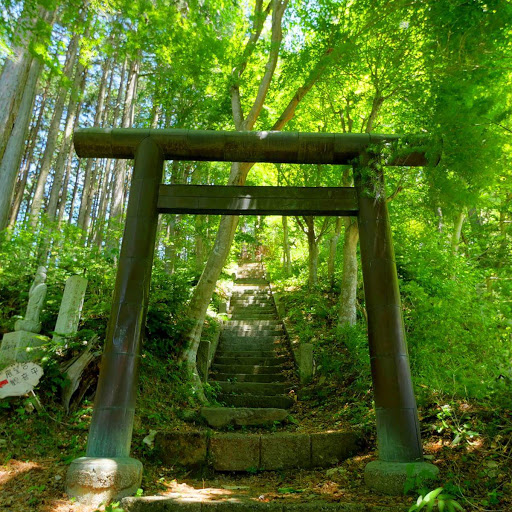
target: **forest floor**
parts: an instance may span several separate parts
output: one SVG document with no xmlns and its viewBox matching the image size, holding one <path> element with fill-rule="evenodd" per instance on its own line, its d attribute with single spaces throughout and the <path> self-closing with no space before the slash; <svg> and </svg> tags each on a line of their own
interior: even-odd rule
<svg viewBox="0 0 512 512">
<path fill-rule="evenodd" d="M 297 422 L 274 426 L 272 430 L 294 430 L 304 432 L 350 429 L 356 428 L 362 431 L 368 445 L 363 454 L 349 459 L 330 469 L 265 472 L 244 475 L 214 473 L 206 468 L 199 475 L 177 467 L 164 467 L 154 452 L 142 441 L 150 429 L 167 430 L 206 428 L 190 419 L 186 422 L 174 416 L 162 423 L 159 418 L 144 417 L 145 407 L 134 425 L 133 456 L 144 463 L 143 495 L 193 496 L 211 500 L 219 500 L 235 496 L 262 501 L 284 501 L 303 502 L 319 500 L 392 506 L 405 511 L 416 501 L 419 489 L 404 497 L 387 497 L 367 490 L 363 482 L 364 465 L 377 458 L 370 397 L 357 403 L 325 382 L 316 380 L 302 392 L 303 398 L 291 412 Z M 426 458 L 440 468 L 441 474 L 440 484 L 467 511 L 512 511 L 512 411 L 496 411 L 477 404 L 464 401 L 442 402 L 439 397 L 427 405 L 420 405 L 420 417 Z M 68 464 L 76 457 L 83 455 L 92 407 L 87 402 L 71 415 L 65 416 L 61 406 L 55 402 L 45 404 L 45 411 L 38 412 L 22 399 L 12 399 L 0 414 L 0 511 L 89 512 L 96 510 L 69 501 L 63 489 Z M 143 402 L 156 398 L 146 395 Z"/>
</svg>

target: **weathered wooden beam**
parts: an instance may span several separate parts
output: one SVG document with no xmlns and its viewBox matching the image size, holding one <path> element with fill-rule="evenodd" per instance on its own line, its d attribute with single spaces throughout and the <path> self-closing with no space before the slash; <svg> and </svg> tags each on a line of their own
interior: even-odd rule
<svg viewBox="0 0 512 512">
<path fill-rule="evenodd" d="M 211 214 L 230 215 L 306 215 L 329 216 L 354 216 L 358 214 L 357 199 L 355 189 L 350 187 L 284 187 L 262 186 L 218 186 L 184 185 L 160 185 L 158 204 L 157 208 L 159 213 Z"/>
<path fill-rule="evenodd" d="M 403 137 L 399 135 L 336 133 L 271 132 L 238 132 L 164 129 L 111 129 L 90 128 L 75 130 L 74 135 L 74 146 L 79 157 L 92 157 L 132 159 L 139 142 L 150 137 L 160 148 L 165 160 L 292 163 L 303 164 L 312 163 L 335 164 L 350 164 L 370 145 L 396 142 Z M 404 165 L 411 166 L 426 165 L 427 161 L 424 152 L 416 151 L 388 162 L 387 165 Z"/>
</svg>

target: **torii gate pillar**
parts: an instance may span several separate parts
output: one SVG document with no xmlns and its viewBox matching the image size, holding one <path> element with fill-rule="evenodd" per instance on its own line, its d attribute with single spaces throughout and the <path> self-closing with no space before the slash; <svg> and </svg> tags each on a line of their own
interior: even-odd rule
<svg viewBox="0 0 512 512">
<path fill-rule="evenodd" d="M 371 462 L 365 467 L 365 481 L 367 486 L 387 494 L 403 494 L 407 479 L 421 478 L 425 480 L 436 479 L 439 469 L 431 464 L 423 462 L 423 456 L 417 409 L 412 382 L 402 314 L 395 259 L 382 168 L 368 163 L 378 161 L 378 156 L 363 152 L 359 164 L 354 166 L 354 178 L 358 199 L 358 218 L 362 267 L 368 323 L 368 336 L 376 415 L 379 460 Z"/>
</svg>

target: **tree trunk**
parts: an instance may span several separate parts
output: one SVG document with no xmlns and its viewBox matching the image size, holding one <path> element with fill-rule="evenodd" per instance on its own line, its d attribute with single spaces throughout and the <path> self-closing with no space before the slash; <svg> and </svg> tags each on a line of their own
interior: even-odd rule
<svg viewBox="0 0 512 512">
<path fill-rule="evenodd" d="M 106 212 L 107 208 L 109 191 L 111 180 L 111 159 L 107 159 L 101 188 L 99 198 L 98 212 L 96 220 L 94 238 L 93 243 L 100 249 L 102 245 L 106 221 Z"/>
<path fill-rule="evenodd" d="M 68 218 L 68 224 L 72 224 L 75 207 L 76 198 L 78 193 L 78 187 L 80 180 L 80 169 L 82 161 L 83 160 L 79 159 L 76 168 L 75 178 L 74 183 L 72 196 L 70 204 L 70 210 Z"/>
<path fill-rule="evenodd" d="M 40 61 L 34 61 L 29 72 L 21 103 L 14 126 L 7 143 L 0 166 L 0 190 L 2 191 L 0 195 L 0 231 L 6 228 L 10 219 L 9 215 L 11 208 L 18 173 L 25 146 L 26 139 L 34 104 L 37 83 L 41 67 Z"/>
<path fill-rule="evenodd" d="M 67 112 L 65 126 L 58 156 L 55 165 L 55 170 L 47 210 L 48 220 L 53 221 L 56 217 L 59 198 L 60 193 L 63 192 L 63 197 L 67 191 L 63 191 L 62 186 L 67 160 L 71 147 L 73 130 L 79 110 L 81 98 L 85 84 L 85 74 L 83 65 L 78 64 L 67 108 Z M 64 197 L 64 203 L 66 202 Z"/>
<path fill-rule="evenodd" d="M 289 241 L 288 218 L 287 216 L 282 216 L 283 236 L 283 271 L 288 278 L 291 274 L 292 269 L 291 264 L 291 254 Z"/>
<path fill-rule="evenodd" d="M 126 160 L 117 159 L 114 171 L 114 176 L 113 201 L 110 219 L 114 220 L 119 220 L 123 212 L 125 199 L 126 164 Z M 121 128 L 130 128 L 133 124 L 134 100 L 135 99 L 137 79 L 140 65 L 138 60 L 136 58 L 131 62 L 128 74 L 122 121 Z"/>
<path fill-rule="evenodd" d="M 49 174 L 53 157 L 55 153 L 61 120 L 66 100 L 68 95 L 68 91 L 66 87 L 61 85 L 54 108 L 53 115 L 47 137 L 45 150 L 42 160 L 39 174 L 32 201 L 30 216 L 30 225 L 35 228 L 42 207 L 46 182 Z M 79 39 L 79 35 L 75 34 L 71 41 L 68 49 L 66 61 L 63 71 L 63 80 L 67 79 L 71 79 L 73 69 L 77 58 Z"/>
<path fill-rule="evenodd" d="M 19 19 L 17 34 L 18 44 L 12 49 L 13 55 L 7 58 L 0 76 L 0 159 L 2 159 L 5 150 L 11 136 L 11 132 L 14 126 L 27 85 L 27 81 L 30 70 L 40 72 L 42 67 L 40 62 L 38 68 L 34 68 L 32 64 L 34 59 L 28 50 L 31 41 L 34 37 L 32 30 L 40 19 L 51 23 L 53 19 L 53 13 L 49 13 L 41 8 L 32 9 L 32 4 L 26 3 L 25 8 Z M 39 75 L 35 79 L 36 83 Z M 30 27 L 27 31 L 26 27 Z"/>
<path fill-rule="evenodd" d="M 83 231 L 83 240 L 85 241 L 87 237 L 87 232 L 90 221 L 90 214 L 93 202 L 93 199 L 96 188 L 96 184 L 93 178 L 93 163 L 98 164 L 92 159 L 87 159 L 84 175 L 84 182 L 77 224 Z M 106 86 L 112 62 L 112 59 L 106 59 L 99 88 L 93 127 L 99 127 L 105 115 L 104 102 L 105 104 Z M 118 94 L 116 107 L 114 113 L 114 125 L 117 119 L 122 92 L 122 86 Z M 125 70 L 126 61 L 125 59 L 121 74 L 121 83 L 123 83 Z M 112 87 L 112 80 L 114 73 L 113 70 L 110 74 L 110 79 L 109 94 Z"/>
<path fill-rule="evenodd" d="M 315 234 L 314 217 L 312 216 L 305 216 L 304 219 L 307 229 L 306 231 L 308 243 L 308 287 L 311 289 L 318 285 L 318 241 Z"/>
<path fill-rule="evenodd" d="M 356 304 L 357 282 L 357 272 L 358 268 L 357 255 L 357 247 L 359 236 L 357 221 L 346 217 L 345 222 L 344 242 L 343 251 L 343 263 L 342 280 L 340 294 L 340 307 L 339 312 L 338 325 L 342 325 L 347 324 L 352 326 L 356 324 Z"/>
<path fill-rule="evenodd" d="M 334 288 L 334 283 L 335 265 L 337 249 L 338 242 L 340 237 L 343 220 L 341 217 L 337 217 L 336 220 L 335 229 L 334 233 L 329 242 L 329 247 L 328 270 L 328 279 L 330 284 L 331 290 Z"/>
<path fill-rule="evenodd" d="M 454 224 L 454 228 L 452 234 L 451 242 L 452 254 L 457 254 L 462 231 L 462 227 L 465 219 L 465 214 L 462 209 L 457 216 Z"/>
<path fill-rule="evenodd" d="M 45 107 L 51 83 L 51 79 L 49 76 L 47 84 L 41 98 L 36 121 L 31 130 L 29 137 L 28 147 L 25 154 L 21 180 L 20 181 L 17 186 L 16 193 L 10 216 L 9 227 L 12 229 L 15 225 L 23 199 L 32 161 L 33 156 L 37 141 L 37 137 L 43 120 Z"/>
</svg>

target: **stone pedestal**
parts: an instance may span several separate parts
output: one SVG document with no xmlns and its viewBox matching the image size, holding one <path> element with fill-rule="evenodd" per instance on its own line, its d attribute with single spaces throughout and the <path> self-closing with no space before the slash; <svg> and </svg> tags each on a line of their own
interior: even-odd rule
<svg viewBox="0 0 512 512">
<path fill-rule="evenodd" d="M 21 330 L 20 331 L 12 332 L 4 334 L 0 349 L 0 369 L 17 362 L 21 362 L 34 361 L 40 359 L 44 353 L 40 347 L 50 341 L 47 337 L 31 332 Z"/>
<path fill-rule="evenodd" d="M 66 336 L 74 335 L 77 331 L 82 309 L 85 294 L 88 280 L 81 276 L 75 275 L 67 279 L 63 296 L 55 328 L 55 333 L 52 339 L 56 342 L 62 343 Z"/>
<path fill-rule="evenodd" d="M 78 502 L 98 508 L 101 503 L 105 503 L 135 494 L 141 483 L 142 477 L 142 462 L 129 457 L 109 458 L 81 457 L 73 461 L 68 470 L 66 480 L 66 491 L 70 498 L 75 498 Z"/>
<path fill-rule="evenodd" d="M 438 479 L 439 469 L 432 464 L 424 462 L 411 462 L 407 463 L 393 462 L 389 462 L 378 460 L 369 463 L 365 468 L 365 472 L 364 476 L 366 485 L 372 489 L 387 495 L 398 495 L 405 494 L 406 484 L 410 484 L 411 489 L 415 490 L 425 484 L 429 486 Z"/>
</svg>

